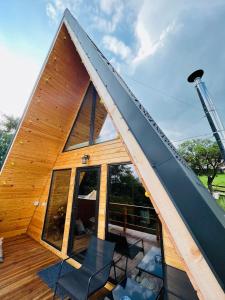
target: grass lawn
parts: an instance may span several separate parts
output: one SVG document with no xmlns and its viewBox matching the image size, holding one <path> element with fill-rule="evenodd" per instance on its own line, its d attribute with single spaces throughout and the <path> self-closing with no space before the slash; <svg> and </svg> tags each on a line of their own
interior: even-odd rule
<svg viewBox="0 0 225 300">
<path fill-rule="evenodd" d="M 213 182 L 213 185 L 224 186 L 225 188 L 225 174 L 218 174 L 215 178 Z M 219 199 L 216 200 L 218 205 L 224 209 L 225 211 L 225 196 L 223 196 L 221 195 Z M 203 184 L 207 187 L 207 177 L 205 176 L 199 176 L 200 179 Z"/>
<path fill-rule="evenodd" d="M 218 174 L 215 178 L 213 182 L 213 185 L 216 185 L 225 186 L 225 174 Z M 207 187 L 207 177 L 205 176 L 199 176 L 200 179 L 203 184 Z"/>
</svg>

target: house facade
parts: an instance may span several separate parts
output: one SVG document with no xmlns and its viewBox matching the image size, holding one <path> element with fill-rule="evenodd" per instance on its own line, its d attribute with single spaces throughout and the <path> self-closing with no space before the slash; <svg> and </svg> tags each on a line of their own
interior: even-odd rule
<svg viewBox="0 0 225 300">
<path fill-rule="evenodd" d="M 225 268 L 223 264 L 225 260 L 225 221 L 223 212 L 214 202 L 210 194 L 202 185 L 196 176 L 179 156 L 173 146 L 149 114 L 135 97 L 118 74 L 73 17 L 67 9 L 64 16 L 31 96 L 1 172 L 0 179 L 0 236 L 7 238 L 23 234 L 28 235 L 61 258 L 66 258 L 70 252 L 76 252 L 77 258 L 72 263 L 76 268 L 82 264 L 82 253 L 87 249 L 89 238 L 93 235 L 106 240 L 109 232 L 114 231 L 145 237 L 154 236 L 163 253 L 164 263 L 185 273 L 193 289 L 200 299 L 224 299 Z"/>
</svg>

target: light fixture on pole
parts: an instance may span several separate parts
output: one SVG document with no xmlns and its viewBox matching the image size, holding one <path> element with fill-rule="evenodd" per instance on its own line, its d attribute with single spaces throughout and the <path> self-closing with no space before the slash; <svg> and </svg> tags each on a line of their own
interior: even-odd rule
<svg viewBox="0 0 225 300">
<path fill-rule="evenodd" d="M 188 82 L 194 83 L 199 97 L 203 108 L 214 136 L 215 138 L 221 153 L 221 157 L 225 160 L 225 133 L 223 125 L 217 113 L 216 109 L 212 100 L 209 94 L 205 84 L 201 79 L 205 71 L 201 70 L 196 70 L 187 78 Z"/>
</svg>

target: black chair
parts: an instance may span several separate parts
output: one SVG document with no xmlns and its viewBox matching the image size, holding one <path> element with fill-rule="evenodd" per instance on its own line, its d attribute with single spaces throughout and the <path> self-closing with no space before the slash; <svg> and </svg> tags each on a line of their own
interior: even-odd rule
<svg viewBox="0 0 225 300">
<path fill-rule="evenodd" d="M 126 258 L 125 269 L 122 268 L 117 266 L 117 268 L 118 268 L 125 272 L 126 275 L 127 273 L 127 269 L 128 259 L 129 259 L 133 260 L 139 252 L 142 252 L 144 256 L 144 244 L 143 239 L 139 239 L 137 240 L 132 244 L 128 243 L 126 237 L 126 236 L 120 234 L 120 235 L 110 232 L 108 235 L 108 240 L 115 243 L 116 244 L 115 248 L 115 252 L 119 253 L 122 257 L 125 256 Z M 141 246 L 136 245 L 141 242 Z M 117 263 L 120 259 L 116 262 L 114 263 Z"/>
<path fill-rule="evenodd" d="M 82 265 L 79 269 L 74 268 L 74 270 L 60 277 L 60 270 L 56 284 L 55 291 L 53 298 L 53 300 L 59 287 L 70 299 L 77 300 L 86 300 L 92 294 L 103 287 L 106 283 L 108 279 L 111 267 L 113 263 L 113 256 L 114 252 L 115 244 L 108 241 L 105 241 L 92 236 Z M 61 265 L 63 264 L 65 260 L 64 260 Z M 70 258 L 69 256 L 66 260 Z"/>
</svg>

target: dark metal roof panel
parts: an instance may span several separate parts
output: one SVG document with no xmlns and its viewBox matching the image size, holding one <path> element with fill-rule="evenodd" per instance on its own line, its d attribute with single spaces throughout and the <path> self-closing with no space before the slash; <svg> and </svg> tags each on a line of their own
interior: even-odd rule
<svg viewBox="0 0 225 300">
<path fill-rule="evenodd" d="M 64 13 L 66 19 L 82 47 L 99 76 L 106 87 L 114 102 L 140 146 L 149 162 L 155 170 L 161 182 L 171 198 L 176 208 L 208 263 L 218 280 L 223 289 L 225 289 L 225 214 L 217 205 L 209 192 L 203 186 L 197 177 L 178 154 L 174 147 L 149 114 L 135 97 L 125 83 L 110 64 L 73 17 L 68 10 Z"/>
</svg>

